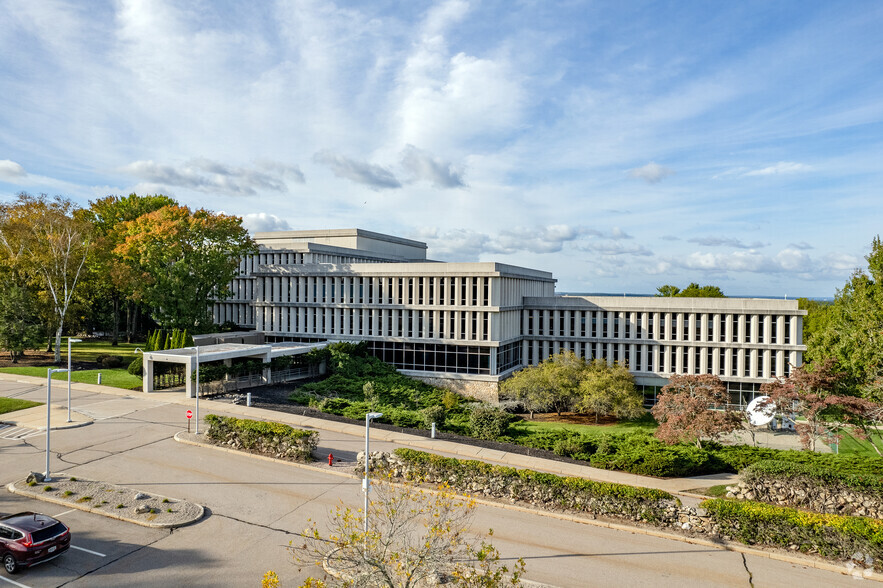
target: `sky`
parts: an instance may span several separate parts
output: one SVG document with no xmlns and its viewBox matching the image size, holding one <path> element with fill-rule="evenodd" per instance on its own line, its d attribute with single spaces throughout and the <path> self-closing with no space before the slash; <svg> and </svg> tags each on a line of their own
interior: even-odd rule
<svg viewBox="0 0 883 588">
<path fill-rule="evenodd" d="M 164 193 L 189 206 L 241 216 L 249 231 L 358 228 L 425 241 L 431 260 L 492 261 L 552 271 L 559 292 L 654 293 L 660 285 L 715 284 L 729 296 L 832 297 L 857 268 L 863 268 L 873 239 L 883 228 L 883 3 L 875 1 L 597 2 L 575 0 L 315 1 L 124 1 L 0 0 L 0 201 L 11 201 L 21 192 L 68 197 L 83 206 L 108 195 Z"/>
</svg>

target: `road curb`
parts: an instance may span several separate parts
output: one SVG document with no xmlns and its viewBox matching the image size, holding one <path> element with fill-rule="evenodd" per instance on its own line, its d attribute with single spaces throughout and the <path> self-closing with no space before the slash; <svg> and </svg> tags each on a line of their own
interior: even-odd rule
<svg viewBox="0 0 883 588">
<path fill-rule="evenodd" d="M 14 494 L 75 509 L 100 515 L 106 517 L 150 528 L 177 528 L 192 524 L 202 519 L 205 513 L 204 507 L 199 504 L 151 493 L 151 497 L 173 500 L 177 503 L 186 503 L 197 507 L 197 513 L 182 522 L 166 523 L 154 523 L 119 514 L 108 509 L 90 507 L 85 504 L 59 498 L 50 495 L 15 487 L 16 482 L 12 482 L 7 485 L 7 490 Z M 130 491 L 130 488 L 104 483 L 105 485 Z"/>
<path fill-rule="evenodd" d="M 851 570 L 844 564 L 835 564 L 825 561 L 807 557 L 801 557 L 749 547 L 743 544 L 726 541 L 717 542 L 701 537 L 693 537 L 652 529 L 590 518 L 569 514 L 532 508 L 469 496 L 474 502 L 484 505 L 571 522 L 665 539 L 726 551 L 730 551 L 845 575 L 852 575 Z M 174 441 L 268 461 L 360 480 L 360 476 L 331 468 L 319 467 L 303 463 L 289 461 L 189 439 L 183 438 L 184 430 L 174 435 Z M 883 582 L 883 574 L 864 570 L 860 578 Z"/>
</svg>

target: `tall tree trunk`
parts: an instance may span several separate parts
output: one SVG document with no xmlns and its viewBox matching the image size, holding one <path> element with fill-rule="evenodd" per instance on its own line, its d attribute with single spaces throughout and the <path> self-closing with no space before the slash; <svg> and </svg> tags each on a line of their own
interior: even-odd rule
<svg viewBox="0 0 883 588">
<path fill-rule="evenodd" d="M 126 337 L 127 343 L 131 344 L 133 337 L 133 323 L 134 319 L 133 314 L 133 302 L 126 300 Z"/>
<path fill-rule="evenodd" d="M 61 363 L 61 342 L 63 325 L 63 321 L 60 321 L 55 337 L 55 344 L 54 363 L 59 364 Z"/>
<path fill-rule="evenodd" d="M 114 346 L 118 346 L 119 342 L 120 311 L 120 304 L 119 295 L 114 294 L 112 301 L 113 315 L 113 325 L 111 345 Z"/>
</svg>

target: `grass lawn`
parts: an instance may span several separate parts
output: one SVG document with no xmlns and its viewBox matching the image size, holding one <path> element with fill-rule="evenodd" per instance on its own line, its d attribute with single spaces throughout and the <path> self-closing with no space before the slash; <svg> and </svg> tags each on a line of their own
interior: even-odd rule
<svg viewBox="0 0 883 588">
<path fill-rule="evenodd" d="M 123 357 L 127 365 L 136 355 L 135 348 L 145 348 L 145 343 L 129 343 L 121 342 L 116 346 L 112 346 L 109 341 L 86 339 L 79 343 L 72 343 L 71 348 L 73 361 L 95 361 L 99 355 L 117 355 Z M 62 338 L 62 360 L 65 364 L 67 360 L 67 338 Z"/>
<path fill-rule="evenodd" d="M 71 375 L 71 382 L 97 384 L 97 374 L 102 373 L 102 385 L 127 389 L 134 389 L 142 387 L 142 378 L 128 373 L 125 368 L 103 369 L 74 371 Z M 48 367 L 24 367 L 0 368 L 0 372 L 13 374 L 46 378 Z M 67 381 L 68 376 L 66 372 L 53 374 L 53 381 Z"/>
<path fill-rule="evenodd" d="M 848 454 L 865 456 L 870 457 L 879 457 L 879 455 L 872 446 L 869 441 L 857 439 L 852 436 L 845 431 L 841 431 L 843 436 L 838 449 L 839 454 Z M 874 435 L 873 438 L 877 446 L 883 448 L 883 439 L 878 435 Z"/>
<path fill-rule="evenodd" d="M 533 421 L 526 419 L 511 424 L 507 433 L 512 436 L 564 429 L 586 433 L 600 433 L 609 434 L 641 431 L 654 432 L 658 425 L 650 419 L 639 419 L 635 421 L 624 421 L 613 424 L 597 425 L 590 425 L 543 421 Z"/>
<path fill-rule="evenodd" d="M 43 404 L 43 403 L 14 398 L 0 397 L 0 414 L 3 414 L 29 408 Z"/>
</svg>

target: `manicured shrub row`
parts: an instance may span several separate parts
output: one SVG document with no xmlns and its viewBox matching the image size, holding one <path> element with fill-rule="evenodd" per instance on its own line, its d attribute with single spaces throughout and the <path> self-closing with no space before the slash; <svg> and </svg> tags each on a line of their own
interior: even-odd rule
<svg viewBox="0 0 883 588">
<path fill-rule="evenodd" d="M 803 478 L 811 480 L 817 485 L 835 488 L 847 488 L 877 494 L 883 493 L 883 478 L 879 474 L 857 473 L 846 471 L 820 463 L 799 463 L 780 460 L 764 460 L 755 463 L 741 471 L 742 480 L 750 483 L 760 478 Z"/>
<path fill-rule="evenodd" d="M 724 499 L 705 500 L 701 505 L 724 535 L 750 545 L 754 544 L 795 549 L 805 552 L 817 553 L 825 558 L 850 559 L 857 553 L 873 558 L 877 571 L 883 568 L 883 522 L 873 519 L 806 512 L 795 509 L 754 502 L 735 501 Z"/>
<path fill-rule="evenodd" d="M 635 487 L 619 484 L 597 482 L 580 478 L 561 477 L 551 474 L 494 465 L 478 461 L 454 459 L 409 449 L 397 449 L 390 463 L 394 475 L 435 483 L 446 483 L 459 492 L 476 493 L 565 509 L 604 515 L 624 517 L 659 524 L 671 517 L 680 504 L 671 494 L 660 490 Z"/>
<path fill-rule="evenodd" d="M 318 445 L 318 432 L 294 428 L 280 423 L 240 419 L 209 414 L 205 418 L 208 428 L 206 436 L 214 442 L 248 450 L 269 454 L 277 457 L 302 461 L 312 461 L 312 453 Z"/>
<path fill-rule="evenodd" d="M 727 446 L 716 443 L 707 443 L 701 448 L 686 444 L 666 445 L 646 431 L 618 434 L 587 434 L 565 429 L 512 437 L 500 437 L 500 441 L 509 441 L 525 446 L 548 450 L 562 456 L 588 462 L 595 467 L 626 471 L 637 474 L 664 477 L 678 477 L 722 473 L 737 473 L 749 465 L 766 460 L 775 460 L 823 467 L 843 475 L 883 475 L 883 458 L 873 458 L 754 447 L 745 445 Z"/>
</svg>

